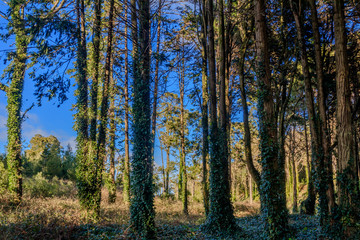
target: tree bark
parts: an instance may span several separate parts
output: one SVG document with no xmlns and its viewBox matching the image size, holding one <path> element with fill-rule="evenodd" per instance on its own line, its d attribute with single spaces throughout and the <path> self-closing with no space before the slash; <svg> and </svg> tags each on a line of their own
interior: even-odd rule
<svg viewBox="0 0 360 240">
<path fill-rule="evenodd" d="M 160 50 L 161 25 L 162 21 L 161 22 L 162 6 L 162 2 L 163 1 L 159 0 L 158 13 L 157 32 L 156 53 L 155 66 L 154 87 L 154 91 L 152 111 L 152 127 L 151 131 L 152 135 L 152 156 L 154 156 L 155 139 L 156 131 L 157 108 L 158 98 L 158 90 L 159 78 Z"/>
<path fill-rule="evenodd" d="M 125 45 L 124 72 L 125 76 L 124 81 L 124 101 L 125 99 L 124 106 L 125 111 L 124 120 L 124 134 L 125 140 L 124 138 L 125 156 L 124 162 L 123 185 L 123 199 L 125 203 L 129 203 L 130 199 L 130 167 L 129 144 L 129 87 L 129 74 L 128 43 L 128 26 L 129 25 L 125 24 Z M 136 13 L 135 0 L 131 1 L 131 7 L 132 15 L 131 20 L 133 27 L 137 26 Z M 125 3 L 125 21 L 127 24 L 128 16 L 128 7 Z M 133 45 L 133 61 L 137 61 L 136 58 L 136 46 Z M 132 33 L 132 40 L 137 40 L 133 38 L 138 34 L 137 33 L 133 34 L 136 29 Z"/>
<path fill-rule="evenodd" d="M 245 88 L 244 64 L 245 58 L 245 54 L 246 50 L 243 50 L 240 56 L 240 72 L 239 76 L 240 84 L 241 99 L 243 114 L 244 131 L 244 135 L 245 155 L 247 168 L 251 176 L 258 188 L 260 187 L 260 175 L 259 171 L 255 168 L 253 161 L 251 145 L 251 137 L 249 119 L 248 107 L 247 102 L 247 98 Z"/>
<path fill-rule="evenodd" d="M 12 203 L 18 205 L 22 199 L 22 178 L 21 141 L 21 127 L 22 119 L 21 114 L 22 98 L 24 83 L 24 79 L 26 68 L 27 51 L 28 37 L 25 30 L 25 23 L 22 15 L 23 1 L 10 1 L 11 14 L 11 18 L 13 22 L 13 28 L 15 35 L 15 41 L 16 53 L 13 60 L 13 69 L 10 86 L 7 90 L 7 109 L 8 113 L 7 126 L 7 136 L 8 140 L 7 151 L 8 181 L 9 185 L 8 186 L 11 196 Z"/>
<path fill-rule="evenodd" d="M 331 154 L 329 150 L 330 144 L 330 138 L 329 131 L 327 126 L 326 103 L 326 99 L 324 87 L 327 82 L 325 82 L 323 71 L 323 64 L 321 54 L 321 46 L 319 28 L 317 13 L 316 5 L 314 0 L 310 0 L 311 14 L 312 27 L 313 31 L 314 39 L 315 55 L 316 69 L 316 73 L 318 89 L 318 98 L 319 112 L 321 131 L 321 141 L 324 157 L 324 164 L 326 167 L 327 172 L 325 173 L 327 176 L 327 192 L 329 211 L 330 212 L 334 209 L 335 205 L 335 199 L 333 179 L 333 175 Z"/>
<path fill-rule="evenodd" d="M 213 2 L 209 1 L 207 5 L 207 18 L 209 48 L 208 55 L 209 68 L 210 118 L 210 205 L 209 214 L 203 227 L 205 231 L 216 233 L 227 231 L 232 232 L 237 230 L 230 199 L 230 189 L 228 175 L 228 162 L 227 153 L 223 152 L 228 150 L 219 144 L 227 145 L 227 142 L 223 142 L 226 136 L 226 120 L 225 97 L 225 79 L 223 74 L 220 93 L 221 118 L 220 122 L 221 128 L 225 130 L 221 133 L 218 128 L 217 115 L 216 75 L 215 54 L 215 46 L 213 6 Z M 224 20 L 221 16 L 222 26 L 224 25 Z M 224 8 L 220 6 L 220 10 Z M 222 0 L 220 4 L 223 5 Z"/>
<path fill-rule="evenodd" d="M 77 178 L 78 196 L 82 207 L 86 207 L 87 202 L 88 186 L 87 172 L 89 171 L 88 166 L 88 143 L 89 139 L 88 130 L 88 90 L 87 67 L 87 59 L 86 36 L 85 7 L 84 0 L 76 0 L 78 40 L 77 59 L 77 73 L 78 71 L 77 80 L 78 88 L 76 121 L 77 125 Z"/>
<path fill-rule="evenodd" d="M 291 155 L 290 157 L 291 161 L 292 173 L 293 191 L 293 213 L 295 213 L 298 211 L 297 198 L 297 170 L 295 158 L 295 126 L 292 126 L 291 147 Z"/>
<path fill-rule="evenodd" d="M 359 218 L 359 205 L 358 182 L 356 182 L 356 169 L 355 158 L 353 154 L 353 146 L 352 131 L 351 96 L 349 74 L 349 68 L 347 52 L 347 45 L 344 10 L 344 0 L 334 1 L 334 16 L 335 38 L 336 79 L 337 111 L 337 125 L 338 153 L 338 192 L 339 206 L 342 214 L 350 220 L 350 222 L 342 223 L 346 234 L 348 236 L 350 228 L 354 227 L 356 222 Z"/>
<path fill-rule="evenodd" d="M 109 115 L 110 121 L 109 128 L 110 126 L 109 135 L 109 147 L 110 172 L 110 177 L 109 198 L 108 196 L 109 203 L 114 203 L 116 199 L 116 191 L 115 170 L 115 163 L 116 141 L 116 134 L 115 103 L 116 87 L 115 80 L 113 77 L 113 63 L 114 59 L 112 54 L 111 64 L 110 75 L 110 102 Z"/>
<path fill-rule="evenodd" d="M 137 60 L 138 64 L 134 62 L 134 77 L 133 90 L 134 94 L 133 107 L 133 152 L 132 163 L 131 186 L 132 195 L 130 207 L 130 224 L 137 238 L 148 239 L 155 239 L 155 222 L 153 176 L 153 159 L 151 155 L 151 130 L 150 97 L 150 49 L 151 45 L 150 36 L 150 0 L 139 0 L 139 37 L 138 42 L 133 43 L 134 48 L 138 48 L 138 54 L 135 55 L 133 60 Z M 132 34 L 137 34 L 137 31 Z"/>
<path fill-rule="evenodd" d="M 96 187 L 100 190 L 99 209 L 100 210 L 101 193 L 102 181 L 102 174 L 104 166 L 104 162 L 106 161 L 106 140 L 107 128 L 109 117 L 108 113 L 109 109 L 109 99 L 111 100 L 113 94 L 110 91 L 114 90 L 110 89 L 112 76 L 112 54 L 113 36 L 113 24 L 114 4 L 114 0 L 110 1 L 109 15 L 109 19 L 108 34 L 106 55 L 105 64 L 105 74 L 103 83 L 101 103 L 100 106 L 100 124 L 98 129 L 98 133 L 97 154 L 98 163 L 97 169 L 100 169 L 97 173 L 96 180 Z M 115 189 L 113 188 L 112 191 L 114 191 L 113 196 L 116 196 Z M 112 180 L 113 187 L 116 181 Z M 109 201 L 114 201 L 114 200 L 109 198 Z"/>
<path fill-rule="evenodd" d="M 209 143 L 208 138 L 209 134 L 208 115 L 208 85 L 207 60 L 207 26 L 206 1 L 204 0 L 202 2 L 202 22 L 201 26 L 202 30 L 201 38 L 202 48 L 202 105 L 201 109 L 202 113 L 202 121 L 201 119 L 202 125 L 202 182 L 203 200 L 206 217 L 209 212 L 209 196 L 208 173 L 208 169 L 207 165 L 209 157 Z"/>
<path fill-rule="evenodd" d="M 319 127 L 315 110 L 313 92 L 311 82 L 311 78 L 309 70 L 309 66 L 307 58 L 307 54 L 304 36 L 302 27 L 303 25 L 301 17 L 302 17 L 302 13 L 295 9 L 292 1 L 291 5 L 297 31 L 297 38 L 300 50 L 301 59 L 301 63 L 303 72 L 305 85 L 305 95 L 307 108 L 309 117 L 311 138 L 312 154 L 312 160 L 315 164 L 315 171 L 316 175 L 315 178 L 317 182 L 317 193 L 319 194 L 320 216 L 320 223 L 322 226 L 326 224 L 326 221 L 328 217 L 328 201 L 326 191 L 327 186 L 326 175 L 326 171 L 324 163 L 324 156 L 322 147 L 321 142 L 321 137 L 319 131 Z"/>
<path fill-rule="evenodd" d="M 271 78 L 270 59 L 268 47 L 267 28 L 266 23 L 265 4 L 264 0 L 255 0 L 255 28 L 256 50 L 256 74 L 258 81 L 258 100 L 259 126 L 261 161 L 262 169 L 260 194 L 261 198 L 261 207 L 266 223 L 265 229 L 269 239 L 280 239 L 285 237 L 288 227 L 288 213 L 286 207 L 286 196 L 282 181 L 286 179 L 279 180 L 275 177 L 284 173 L 284 166 L 279 164 L 278 157 L 279 148 L 278 143 L 276 120 L 273 97 Z"/>
<path fill-rule="evenodd" d="M 185 54 L 184 43 L 182 43 L 182 52 L 181 71 L 181 75 L 179 80 L 180 98 L 180 153 L 180 157 L 181 165 L 180 170 L 181 180 L 181 195 L 183 206 L 183 213 L 188 216 L 188 198 L 187 181 L 187 177 L 185 155 L 185 112 L 184 105 L 185 83 Z"/>
<path fill-rule="evenodd" d="M 316 195 L 314 185 L 314 166 L 314 162 L 312 159 L 310 163 L 308 136 L 307 124 L 306 122 L 305 109 L 304 111 L 304 119 L 305 123 L 304 126 L 305 140 L 306 158 L 307 170 L 308 182 L 307 189 L 308 195 L 306 199 L 301 203 L 300 208 L 300 213 L 312 215 L 316 214 L 315 213 L 315 205 Z"/>
</svg>

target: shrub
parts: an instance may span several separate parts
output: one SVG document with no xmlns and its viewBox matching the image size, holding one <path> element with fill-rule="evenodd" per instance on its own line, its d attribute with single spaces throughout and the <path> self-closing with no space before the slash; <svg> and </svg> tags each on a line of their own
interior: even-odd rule
<svg viewBox="0 0 360 240">
<path fill-rule="evenodd" d="M 33 178 L 26 178 L 24 182 L 24 187 L 25 193 L 31 196 L 32 197 L 52 197 L 56 196 L 58 197 L 65 196 L 74 195 L 75 189 L 75 185 L 73 182 L 69 181 L 62 180 L 55 177 L 51 180 L 46 179 L 41 172 L 37 173 Z"/>
<path fill-rule="evenodd" d="M 6 170 L 3 162 L 1 160 L 0 163 L 0 193 L 2 193 L 7 189 L 8 183 L 7 170 Z"/>
</svg>

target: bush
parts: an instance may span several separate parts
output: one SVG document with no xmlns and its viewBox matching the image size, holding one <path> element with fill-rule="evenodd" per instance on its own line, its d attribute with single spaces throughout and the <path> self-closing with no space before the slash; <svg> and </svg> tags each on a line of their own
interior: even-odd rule
<svg viewBox="0 0 360 240">
<path fill-rule="evenodd" d="M 75 185 L 73 182 L 69 181 L 62 180 L 55 177 L 51 180 L 46 179 L 41 172 L 37 173 L 33 178 L 26 178 L 24 182 L 24 187 L 25 193 L 31 196 L 32 197 L 52 197 L 56 196 L 59 197 L 64 196 L 75 195 Z"/>
<path fill-rule="evenodd" d="M 7 170 L 6 170 L 3 162 L 1 160 L 0 162 L 0 193 L 2 193 L 6 190 L 8 185 L 8 181 Z"/>
</svg>

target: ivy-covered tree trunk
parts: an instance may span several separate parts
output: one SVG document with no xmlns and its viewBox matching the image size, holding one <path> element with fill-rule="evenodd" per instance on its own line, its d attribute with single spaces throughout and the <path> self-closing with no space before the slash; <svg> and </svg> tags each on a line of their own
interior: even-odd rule
<svg viewBox="0 0 360 240">
<path fill-rule="evenodd" d="M 182 48 L 181 75 L 179 80 L 180 98 L 180 158 L 181 166 L 180 170 L 181 180 L 181 198 L 183 205 L 183 213 L 187 215 L 188 213 L 188 200 L 187 179 L 186 165 L 185 150 L 185 115 L 184 103 L 185 85 L 185 56 L 184 49 L 183 50 Z"/>
<path fill-rule="evenodd" d="M 83 208 L 85 208 L 90 213 L 90 217 L 97 219 L 100 211 L 101 191 L 101 183 L 99 183 L 102 173 L 103 159 L 98 159 L 97 125 L 98 126 L 97 122 L 98 118 L 97 114 L 98 110 L 98 95 L 99 75 L 100 53 L 101 27 L 101 10 L 102 0 L 96 0 L 94 6 L 94 23 L 93 30 L 94 34 L 93 43 L 93 50 L 91 58 L 92 76 L 92 81 L 90 95 L 90 108 L 88 108 L 90 121 L 90 132 L 88 144 L 86 176 L 83 183 L 83 188 L 81 193 L 82 197 L 80 202 Z"/>
<path fill-rule="evenodd" d="M 321 225 L 325 225 L 328 217 L 328 201 L 326 193 L 327 184 L 326 177 L 326 171 L 324 163 L 324 157 L 323 150 L 321 144 L 321 137 L 319 132 L 319 128 L 318 121 L 315 110 L 314 100 L 312 87 L 311 82 L 311 78 L 309 70 L 309 65 L 307 57 L 307 53 L 303 31 L 303 25 L 301 8 L 296 8 L 296 6 L 292 1 L 291 5 L 297 31 L 297 38 L 299 46 L 300 51 L 301 63 L 303 72 L 305 87 L 305 96 L 308 113 L 309 117 L 311 138 L 312 154 L 312 161 L 314 161 L 315 171 L 316 175 L 315 176 L 317 191 L 319 196 L 320 216 L 320 221 Z"/>
<path fill-rule="evenodd" d="M 77 177 L 78 197 L 82 206 L 86 206 L 88 199 L 88 189 L 89 181 L 87 177 L 87 172 L 89 171 L 88 158 L 88 110 L 88 99 L 87 64 L 86 32 L 85 13 L 85 7 L 84 0 L 76 0 L 77 9 L 78 46 L 77 55 L 77 83 L 78 87 L 77 92 L 77 111 L 76 115 L 77 143 Z"/>
<path fill-rule="evenodd" d="M 237 229 L 230 199 L 230 190 L 228 174 L 227 142 L 226 133 L 226 117 L 225 94 L 225 70 L 224 66 L 225 60 L 224 55 L 225 47 L 224 36 L 219 36 L 223 38 L 222 43 L 222 67 L 220 95 L 220 116 L 221 132 L 218 128 L 217 115 L 216 76 L 215 53 L 214 30 L 213 2 L 209 1 L 207 5 L 209 50 L 208 54 L 209 72 L 209 84 L 210 94 L 209 98 L 210 106 L 210 206 L 209 213 L 203 227 L 204 230 L 215 234 L 228 233 L 234 233 Z M 224 19 L 222 15 L 221 20 L 221 26 L 224 27 Z M 224 10 L 220 7 L 220 12 Z M 220 32 L 224 33 L 224 29 Z"/>
<path fill-rule="evenodd" d="M 325 85 L 329 84 L 324 77 L 323 70 L 323 65 L 321 53 L 321 43 L 319 29 L 319 25 L 318 21 L 317 12 L 315 0 L 310 0 L 311 14 L 311 19 L 314 38 L 315 59 L 316 65 L 316 71 L 318 94 L 318 101 L 321 132 L 321 142 L 323 151 L 324 159 L 324 164 L 326 168 L 326 173 L 327 191 L 329 211 L 331 212 L 334 208 L 336 204 L 335 199 L 333 178 L 332 161 L 331 154 L 329 150 L 330 146 L 330 137 L 328 128 L 327 123 L 326 106 Z"/>
<path fill-rule="evenodd" d="M 116 192 L 115 171 L 115 163 L 116 141 L 116 135 L 115 104 L 115 81 L 112 75 L 110 77 L 110 102 L 109 115 L 110 121 L 109 128 L 110 126 L 109 133 L 109 155 L 110 165 L 109 194 L 108 199 L 109 203 L 114 203 L 116 199 Z M 113 69 L 111 68 L 110 72 L 112 73 Z"/>
<path fill-rule="evenodd" d="M 345 235 L 348 236 L 359 220 L 359 196 L 358 183 L 356 180 L 356 168 L 355 157 L 353 153 L 353 149 L 354 145 L 352 137 L 352 130 L 351 97 L 349 74 L 349 68 L 347 52 L 347 41 L 345 24 L 344 5 L 344 0 L 334 1 L 334 15 L 335 37 L 336 78 L 337 112 L 337 119 L 338 159 L 338 174 L 337 178 L 339 206 L 341 217 L 341 222 L 343 225 Z"/>
<path fill-rule="evenodd" d="M 130 223 L 136 238 L 147 239 L 155 239 L 155 224 L 154 220 L 155 216 L 154 205 L 153 167 L 151 152 L 151 126 L 150 103 L 150 13 L 150 4 L 149 0 L 139 0 L 139 41 L 134 43 L 134 48 L 138 47 L 138 55 L 134 57 L 138 60 L 138 64 L 135 64 L 133 89 L 134 93 L 133 110 L 133 151 L 132 164 L 131 187 Z"/>
<path fill-rule="evenodd" d="M 270 59 L 268 45 L 265 4 L 264 0 L 255 0 L 255 27 L 256 49 L 256 74 L 258 81 L 258 103 L 259 125 L 261 160 L 262 171 L 261 178 L 260 194 L 261 200 L 261 210 L 266 224 L 265 226 L 266 238 L 271 239 L 282 239 L 286 236 L 288 229 L 288 213 L 286 207 L 286 200 L 285 189 L 282 188 L 283 184 L 277 177 L 282 174 L 284 170 L 283 166 L 279 164 L 278 157 L 279 148 L 278 144 L 276 120 L 275 116 L 272 86 L 271 81 Z"/>
<path fill-rule="evenodd" d="M 123 182 L 123 199 L 127 204 L 130 200 L 130 167 L 129 144 L 129 71 L 128 48 L 128 26 L 129 25 L 125 24 L 125 48 L 124 71 L 125 76 L 124 83 L 124 99 L 125 101 L 124 106 L 125 110 L 124 121 L 124 133 L 125 137 L 124 141 L 125 153 L 124 165 Z M 136 24 L 133 27 L 137 26 L 136 13 L 135 11 L 132 15 L 131 20 L 132 24 Z M 125 21 L 127 24 L 128 18 L 128 8 L 126 3 L 124 12 L 125 16 Z M 133 11 L 135 7 L 135 0 L 131 0 L 131 11 Z M 133 57 L 136 56 L 136 47 L 133 47 Z M 135 33 L 132 33 L 133 37 L 137 35 L 136 31 L 134 29 Z M 136 37 L 133 41 L 137 41 Z"/>
<path fill-rule="evenodd" d="M 207 17 L 206 12 L 206 1 L 204 0 L 202 2 L 201 20 L 202 18 L 201 26 L 202 30 L 201 34 L 202 52 L 201 50 L 202 58 L 202 104 L 201 109 L 202 117 L 201 121 L 202 125 L 202 185 L 203 201 L 205 212 L 206 217 L 209 212 L 209 195 L 208 174 L 208 169 L 207 165 L 209 157 L 208 158 L 209 148 L 209 143 L 208 138 L 209 134 L 208 117 L 208 82 L 207 84 L 208 79 L 207 74 L 208 76 L 207 69 L 207 26 L 206 22 Z"/>
<path fill-rule="evenodd" d="M 12 195 L 10 200 L 15 204 L 19 204 L 22 198 L 22 174 L 21 167 L 22 169 L 21 154 L 21 127 L 22 119 L 21 115 L 22 97 L 24 82 L 24 76 L 26 68 L 28 37 L 25 31 L 25 23 L 21 11 L 24 1 L 15 1 L 11 0 L 9 4 L 11 11 L 11 16 L 13 27 L 15 34 L 15 41 L 16 53 L 13 60 L 13 71 L 10 85 L 7 89 L 7 109 L 8 113 L 7 126 L 8 143 L 7 150 L 8 177 L 9 183 L 8 189 Z"/>
<path fill-rule="evenodd" d="M 108 27 L 107 46 L 105 64 L 105 74 L 102 89 L 102 93 L 100 115 L 100 124 L 98 130 L 98 140 L 97 149 L 98 169 L 101 171 L 97 171 L 96 181 L 97 187 L 101 191 L 103 166 L 106 159 L 106 137 L 108 121 L 109 117 L 108 113 L 109 109 L 109 99 L 112 100 L 114 94 L 112 93 L 114 88 L 110 89 L 110 86 L 114 87 L 114 84 L 111 82 L 112 78 L 112 57 L 113 33 L 114 21 L 113 23 L 114 15 L 114 0 L 111 0 L 109 10 L 109 22 Z M 116 193 L 114 188 L 115 186 L 114 176 L 112 178 L 112 190 L 113 192 L 110 201 L 115 201 Z M 112 173 L 110 173 L 114 175 L 114 167 L 113 165 Z M 100 195 L 100 201 L 101 199 L 101 193 Z M 100 202 L 99 205 L 100 208 Z"/>
</svg>

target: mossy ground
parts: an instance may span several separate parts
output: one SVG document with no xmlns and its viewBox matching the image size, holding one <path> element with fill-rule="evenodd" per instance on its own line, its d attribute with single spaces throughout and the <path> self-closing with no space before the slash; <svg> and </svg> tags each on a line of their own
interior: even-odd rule
<svg viewBox="0 0 360 240">
<path fill-rule="evenodd" d="M 87 220 L 85 211 L 80 210 L 80 205 L 75 195 L 47 198 L 31 198 L 25 194 L 22 204 L 16 207 L 9 207 L 6 195 L 2 195 L 0 202 L 0 239 L 129 239 L 129 214 L 128 205 L 122 201 L 122 196 L 118 193 L 116 202 L 112 204 L 107 204 L 107 191 L 103 190 L 103 197 L 101 205 L 101 219 L 97 222 L 92 222 Z M 182 213 L 182 205 L 180 201 L 168 200 L 157 198 L 155 199 L 157 236 L 158 239 L 217 239 L 212 236 L 206 235 L 199 230 L 201 225 L 205 220 L 203 208 L 201 202 L 190 202 L 189 207 L 189 215 L 187 216 Z M 233 203 L 237 223 L 244 233 L 242 239 L 261 239 L 263 228 L 261 219 L 258 215 L 259 211 L 259 203 L 250 204 L 245 201 Z M 291 239 L 322 239 L 317 217 L 304 216 L 300 215 L 290 215 Z M 231 236 L 228 238 L 239 239 L 239 237 Z"/>
</svg>

